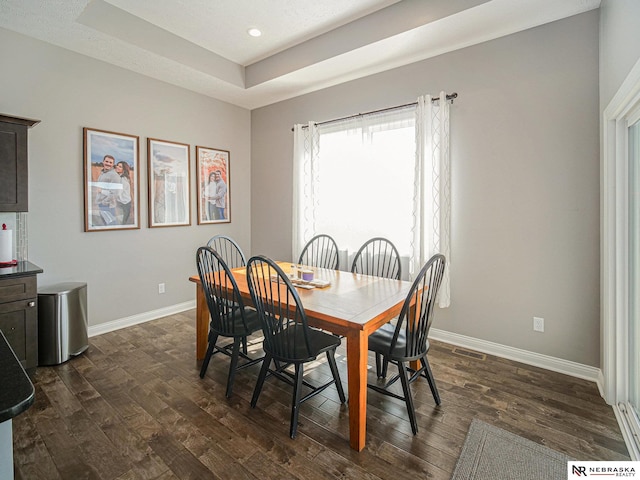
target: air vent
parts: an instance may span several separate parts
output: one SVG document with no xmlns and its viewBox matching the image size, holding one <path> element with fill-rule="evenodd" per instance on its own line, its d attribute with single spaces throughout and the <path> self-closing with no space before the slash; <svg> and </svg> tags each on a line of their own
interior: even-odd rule
<svg viewBox="0 0 640 480">
<path fill-rule="evenodd" d="M 459 348 L 456 347 L 451 351 L 455 354 L 475 359 L 483 361 L 486 360 L 486 354 Z"/>
</svg>

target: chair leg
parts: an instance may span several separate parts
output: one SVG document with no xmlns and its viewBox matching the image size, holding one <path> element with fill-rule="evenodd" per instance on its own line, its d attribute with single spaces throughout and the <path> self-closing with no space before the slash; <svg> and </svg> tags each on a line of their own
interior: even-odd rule
<svg viewBox="0 0 640 480">
<path fill-rule="evenodd" d="M 290 436 L 293 440 L 295 438 L 297 431 L 300 402 L 303 380 L 304 368 L 302 363 L 296 363 L 295 366 L 295 381 L 292 400 L 291 422 L 290 427 Z"/>
<path fill-rule="evenodd" d="M 433 396 L 436 403 L 436 405 L 440 405 L 441 401 L 431 369 L 428 361 L 426 357 L 420 359 L 421 363 L 425 370 L 423 374 L 427 379 Z"/>
<path fill-rule="evenodd" d="M 233 339 L 234 340 L 228 376 L 226 392 L 226 397 L 230 398 L 237 368 L 239 356 L 241 339 L 238 337 Z"/>
<path fill-rule="evenodd" d="M 408 379 L 407 374 L 406 366 L 404 362 L 398 362 L 398 368 L 401 382 L 405 399 L 406 406 L 410 421 L 412 429 L 413 435 L 417 434 L 418 430 L 417 420 L 416 419 L 413 401 L 410 388 Z"/>
<path fill-rule="evenodd" d="M 257 401 L 262 389 L 265 380 L 267 375 L 272 358 L 271 355 L 266 354 L 264 358 L 259 376 L 257 380 L 252 399 L 250 404 L 252 408 L 255 408 Z"/>
<path fill-rule="evenodd" d="M 243 353 L 246 355 L 248 352 L 247 338 L 246 336 L 242 338 L 243 349 Z"/>
<path fill-rule="evenodd" d="M 204 378 L 207 369 L 215 347 L 217 341 L 218 335 L 211 332 L 209 334 L 209 341 L 206 353 L 201 368 L 200 374 L 200 378 Z"/>
<path fill-rule="evenodd" d="M 345 403 L 346 399 L 340 378 L 335 359 L 335 350 L 331 350 L 326 352 L 329 365 L 334 379 L 341 403 Z"/>
<path fill-rule="evenodd" d="M 384 356 L 379 353 L 376 353 L 376 372 L 377 378 L 382 379 L 386 378 L 387 374 L 388 366 L 388 360 Z"/>
</svg>

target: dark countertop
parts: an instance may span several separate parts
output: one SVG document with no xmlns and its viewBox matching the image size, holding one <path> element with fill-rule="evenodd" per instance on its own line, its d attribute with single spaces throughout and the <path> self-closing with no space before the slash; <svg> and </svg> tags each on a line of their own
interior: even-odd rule
<svg viewBox="0 0 640 480">
<path fill-rule="evenodd" d="M 43 269 L 32 263 L 28 261 L 20 261 L 16 266 L 10 267 L 0 267 L 0 279 L 12 277 L 16 277 L 28 275 L 32 275 L 36 274 L 43 273 Z"/>
<path fill-rule="evenodd" d="M 25 411 L 33 404 L 35 396 L 34 386 L 6 340 L 4 334 L 0 330 L 0 423 L 13 418 Z"/>
</svg>

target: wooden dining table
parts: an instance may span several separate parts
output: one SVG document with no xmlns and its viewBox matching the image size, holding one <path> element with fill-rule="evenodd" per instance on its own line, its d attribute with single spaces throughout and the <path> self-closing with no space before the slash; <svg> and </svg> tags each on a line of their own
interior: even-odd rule
<svg viewBox="0 0 640 480">
<path fill-rule="evenodd" d="M 309 289 L 297 288 L 310 324 L 346 338 L 348 383 L 348 400 L 350 439 L 350 447 L 359 452 L 365 447 L 366 427 L 368 353 L 368 336 L 378 328 L 398 315 L 411 287 L 410 282 L 313 267 L 314 278 L 329 281 L 330 285 L 326 287 Z M 209 312 L 199 276 L 195 275 L 188 279 L 196 284 L 196 355 L 198 360 L 203 359 L 206 353 L 209 324 Z M 232 271 L 241 295 L 248 306 L 252 304 L 246 274 L 246 268 L 242 267 Z M 291 262 L 277 262 L 284 272 L 290 272 Z"/>
</svg>

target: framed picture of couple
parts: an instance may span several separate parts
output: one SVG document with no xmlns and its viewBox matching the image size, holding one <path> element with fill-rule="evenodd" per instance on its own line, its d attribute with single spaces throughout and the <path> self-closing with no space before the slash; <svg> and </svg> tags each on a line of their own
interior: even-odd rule
<svg viewBox="0 0 640 480">
<path fill-rule="evenodd" d="M 85 232 L 130 229 L 139 229 L 139 137 L 120 133 L 84 128 L 84 156 Z"/>
<path fill-rule="evenodd" d="M 196 146 L 198 199 L 198 224 L 204 224 L 227 223 L 231 221 L 230 216 L 230 151 Z"/>
</svg>

